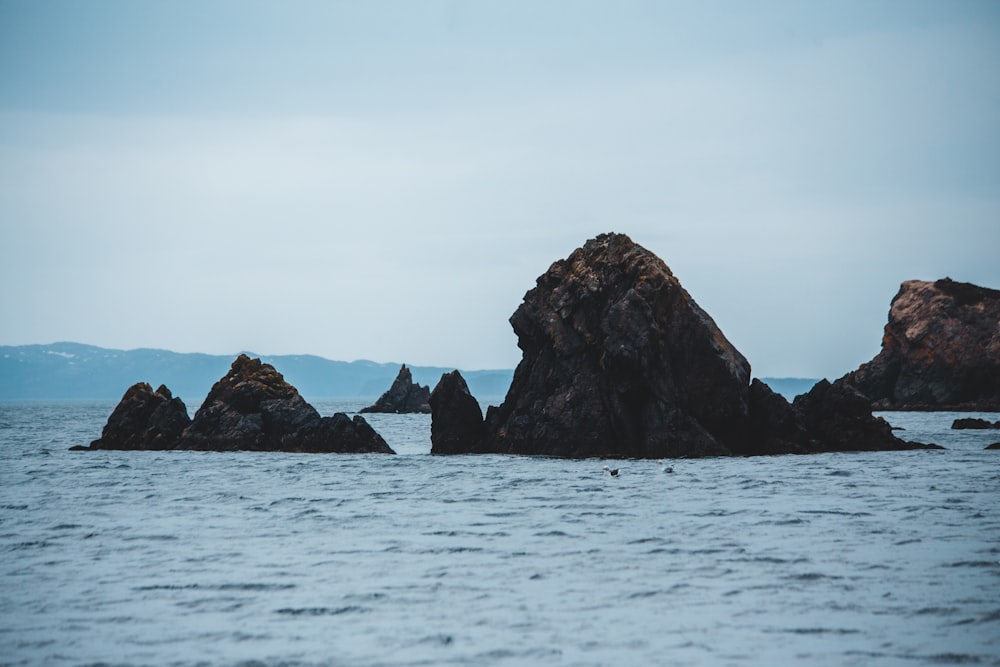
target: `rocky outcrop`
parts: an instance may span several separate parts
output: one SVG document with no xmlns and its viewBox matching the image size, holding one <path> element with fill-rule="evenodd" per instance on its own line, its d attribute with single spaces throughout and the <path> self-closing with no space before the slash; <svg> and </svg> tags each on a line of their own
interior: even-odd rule
<svg viewBox="0 0 1000 667">
<path fill-rule="evenodd" d="M 755 378 L 750 385 L 749 396 L 750 403 L 748 437 L 733 447 L 733 453 L 740 455 L 769 454 L 799 454 L 814 451 L 818 444 L 808 434 L 799 417 L 785 398 L 775 392 L 765 383 Z"/>
<path fill-rule="evenodd" d="M 233 363 L 228 373 L 214 385 L 192 421 L 188 419 L 184 405 L 163 387 L 153 393 L 146 384 L 135 385 L 125 396 L 110 418 L 101 439 L 91 445 L 91 449 L 175 449 L 217 451 L 241 450 L 331 453 L 394 453 L 380 436 L 358 415 L 352 420 L 342 413 L 324 418 L 269 364 L 241 355 Z M 181 420 L 177 409 L 183 410 L 183 425 L 178 428 Z"/>
<path fill-rule="evenodd" d="M 728 454 L 728 444 L 738 437 L 748 417 L 749 364 L 683 288 L 663 261 L 622 234 L 606 234 L 593 239 L 564 260 L 555 262 L 528 293 L 510 320 L 523 353 L 504 403 L 488 415 L 493 447 L 497 452 L 572 456 L 651 457 Z"/>
<path fill-rule="evenodd" d="M 361 409 L 361 413 L 431 413 L 431 408 L 429 404 L 430 391 L 429 387 L 420 385 L 413 382 L 410 369 L 403 364 L 396 378 L 388 390 L 371 406 Z"/>
<path fill-rule="evenodd" d="M 176 448 L 181 441 L 183 433 L 191 422 L 186 406 L 180 398 L 173 397 L 169 389 L 162 385 L 154 392 L 148 383 L 137 383 L 128 389 L 110 416 L 100 438 L 90 444 L 89 449 L 142 450 L 166 450 Z"/>
<path fill-rule="evenodd" d="M 847 449 L 891 449 L 913 447 L 894 437 L 861 398 L 861 412 L 849 387 L 818 386 L 811 398 L 794 407 L 760 381 L 750 382 L 750 365 L 686 291 L 660 259 L 622 234 L 605 234 L 591 240 L 542 275 L 510 320 L 524 354 L 502 406 L 488 409 L 486 441 L 452 441 L 449 452 L 486 452 L 584 457 L 664 457 L 798 453 Z M 443 408 L 435 409 L 431 423 L 456 419 Z M 849 429 L 843 437 L 836 434 L 837 424 Z"/>
<path fill-rule="evenodd" d="M 386 443 L 360 417 L 352 421 L 342 414 L 323 419 L 271 365 L 241 354 L 234 362 L 229 372 L 214 385 L 184 435 L 184 448 L 203 450 L 236 450 L 355 453 L 361 451 L 393 453 Z"/>
<path fill-rule="evenodd" d="M 986 449 L 984 450 L 1000 450 L 1000 442 L 996 442 L 998 443 L 993 443 L 984 448 Z"/>
<path fill-rule="evenodd" d="M 880 410 L 955 410 L 1000 411 L 1000 291 L 946 279 L 933 282 L 911 280 L 904 283 L 892 301 L 880 351 L 876 357 L 845 377 Z"/>
<path fill-rule="evenodd" d="M 480 404 L 471 394 L 465 381 L 460 372 L 456 370 L 449 373 L 444 374 L 430 396 L 429 402 L 432 409 L 431 454 L 445 454 L 466 453 L 483 450 L 487 433 Z"/>
<path fill-rule="evenodd" d="M 893 434 L 891 426 L 883 418 L 873 417 L 869 400 L 847 382 L 839 381 L 831 383 L 823 379 L 808 392 L 795 398 L 792 407 L 800 424 L 812 441 L 808 446 L 809 452 L 872 451 L 918 449 L 941 449 L 937 446 L 902 441 Z"/>
<path fill-rule="evenodd" d="M 1000 421 L 994 422 L 979 418 L 960 418 L 953 421 L 951 428 L 956 430 L 967 429 L 974 429 L 978 430 L 987 429 L 1000 429 Z"/>
<path fill-rule="evenodd" d="M 283 443 L 287 450 L 315 453 L 378 453 L 391 454 L 395 453 L 378 433 L 358 414 L 352 419 L 343 413 L 336 413 L 332 416 L 308 422 L 298 429 L 292 438 L 283 439 Z"/>
<path fill-rule="evenodd" d="M 215 451 L 226 450 L 282 450 L 300 428 L 321 418 L 318 412 L 302 398 L 296 389 L 285 381 L 282 375 L 270 365 L 241 354 L 233 363 L 228 373 L 214 385 L 199 409 L 185 435 L 185 448 L 190 449 Z"/>
</svg>

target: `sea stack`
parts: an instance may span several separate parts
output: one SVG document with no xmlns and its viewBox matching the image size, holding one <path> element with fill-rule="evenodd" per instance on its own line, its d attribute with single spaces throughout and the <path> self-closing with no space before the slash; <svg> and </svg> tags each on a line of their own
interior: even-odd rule
<svg viewBox="0 0 1000 667">
<path fill-rule="evenodd" d="M 199 409 L 185 435 L 185 449 L 220 451 L 227 450 L 254 450 L 265 451 L 282 450 L 294 434 L 307 423 L 320 419 L 318 412 L 302 398 L 295 387 L 287 383 L 281 374 L 270 365 L 241 354 L 233 363 L 228 373 L 215 383 Z"/>
<path fill-rule="evenodd" d="M 429 387 L 420 385 L 413 382 L 411 371 L 404 363 L 397 376 L 388 390 L 371 406 L 362 409 L 360 413 L 431 413 L 431 408 L 429 404 L 430 392 Z"/>
<path fill-rule="evenodd" d="M 112 414 L 101 438 L 93 443 L 89 449 L 173 449 L 215 451 L 272 451 L 328 453 L 394 453 L 380 436 L 358 415 L 352 420 L 342 413 L 324 418 L 269 364 L 241 354 L 233 363 L 228 373 L 214 385 L 193 419 L 189 421 L 184 403 L 172 398 L 165 386 L 152 393 L 149 385 L 141 383 L 132 387 Z"/>
<path fill-rule="evenodd" d="M 891 303 L 880 352 L 876 357 L 845 377 L 880 410 L 943 410 L 1000 411 L 1000 291 L 946 278 L 932 282 L 913 280 L 904 282 Z"/>
<path fill-rule="evenodd" d="M 140 381 L 129 388 L 110 416 L 100 438 L 91 443 L 89 449 L 142 450 L 167 450 L 177 448 L 184 432 L 191 422 L 186 406 L 180 398 L 173 397 L 169 389 L 162 385 L 154 392 L 149 384 Z"/>
<path fill-rule="evenodd" d="M 485 442 L 487 433 L 480 404 L 471 394 L 465 381 L 458 370 L 444 374 L 430 396 L 429 402 L 432 409 L 431 454 L 445 454 L 466 453 L 482 449 Z"/>
<path fill-rule="evenodd" d="M 812 400 L 793 407 L 759 380 L 751 386 L 751 366 L 687 292 L 661 259 L 622 234 L 605 234 L 589 241 L 566 259 L 555 262 L 528 293 L 510 320 L 523 353 L 504 403 L 487 411 L 485 442 L 471 440 L 444 453 L 485 452 L 576 457 L 651 458 L 820 452 L 852 448 L 827 428 L 841 419 L 859 439 L 853 449 L 921 448 L 894 438 L 886 422 L 874 418 L 866 405 L 860 413 L 849 389 L 820 387 Z M 435 409 L 431 423 L 452 418 L 443 407 Z"/>
<path fill-rule="evenodd" d="M 510 319 L 523 354 L 504 403 L 488 416 L 495 450 L 505 453 L 619 457 L 653 457 L 722 455 L 730 453 L 730 443 L 739 437 L 749 415 L 750 365 L 686 291 L 661 259 L 622 234 L 605 234 L 589 241 L 543 274 Z"/>
</svg>

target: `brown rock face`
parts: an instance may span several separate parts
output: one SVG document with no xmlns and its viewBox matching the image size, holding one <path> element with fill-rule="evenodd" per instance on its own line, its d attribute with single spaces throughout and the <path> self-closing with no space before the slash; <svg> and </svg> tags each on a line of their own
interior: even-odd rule
<svg viewBox="0 0 1000 667">
<path fill-rule="evenodd" d="M 431 408 L 429 404 L 430 391 L 429 387 L 413 383 L 411 371 L 404 364 L 389 389 L 372 405 L 361 410 L 362 413 L 431 413 Z"/>
<path fill-rule="evenodd" d="M 183 448 L 209 451 L 238 450 L 355 453 L 365 451 L 384 453 L 393 453 L 383 439 L 360 417 L 352 421 L 342 413 L 323 419 L 271 365 L 241 354 L 234 362 L 229 372 L 214 385 L 184 435 Z"/>
<path fill-rule="evenodd" d="M 845 377 L 873 402 L 877 410 L 967 410 L 1000 411 L 1000 291 L 944 279 L 933 282 L 905 281 L 892 301 L 880 353 L 872 360 Z"/>
<path fill-rule="evenodd" d="M 331 453 L 394 453 L 380 436 L 359 415 L 352 420 L 341 412 L 325 419 L 270 365 L 241 354 L 233 363 L 229 372 L 215 384 L 192 420 L 188 419 L 185 406 L 163 386 L 154 393 L 147 384 L 141 383 L 132 387 L 112 414 L 101 438 L 91 445 L 90 449 L 175 449 L 217 451 L 244 450 Z"/>
<path fill-rule="evenodd" d="M 319 415 L 280 374 L 270 365 L 241 354 L 234 362 L 229 372 L 213 386 L 185 435 L 185 448 L 201 450 L 283 450 L 283 441 L 291 437 L 303 426 L 320 419 Z"/>
<path fill-rule="evenodd" d="M 89 449 L 152 450 L 176 449 L 180 443 L 183 432 L 191 422 L 187 409 L 181 399 L 173 397 L 169 389 L 162 385 L 154 392 L 148 383 L 137 383 L 128 389 L 110 417 L 102 432 L 102 436 L 91 443 Z"/>
<path fill-rule="evenodd" d="M 432 409 L 431 454 L 447 454 L 464 453 L 481 450 L 486 440 L 487 433 L 480 405 L 476 399 L 472 396 L 464 379 L 456 369 L 449 373 L 444 374 L 430 396 L 429 402 Z"/>
<path fill-rule="evenodd" d="M 750 417 L 748 437 L 733 453 L 746 455 L 759 454 L 800 454 L 815 451 L 817 443 L 809 435 L 792 407 L 783 396 L 776 393 L 765 383 L 755 377 L 750 387 Z"/>
<path fill-rule="evenodd" d="M 728 454 L 746 424 L 749 412 L 750 366 L 659 258 L 621 234 L 605 234 L 591 240 L 542 275 L 510 320 L 523 353 L 504 403 L 488 415 L 493 447 L 498 452 L 579 456 L 654 457 Z"/>
</svg>

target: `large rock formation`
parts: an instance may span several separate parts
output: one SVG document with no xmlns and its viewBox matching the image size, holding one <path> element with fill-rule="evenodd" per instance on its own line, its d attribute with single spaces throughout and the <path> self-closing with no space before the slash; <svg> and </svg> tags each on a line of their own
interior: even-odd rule
<svg viewBox="0 0 1000 667">
<path fill-rule="evenodd" d="M 472 396 L 464 379 L 456 369 L 449 373 L 444 374 L 430 396 L 429 403 L 433 410 L 431 437 L 431 454 L 446 454 L 465 453 L 482 448 L 486 440 L 487 433 L 481 407 L 476 399 Z"/>
<path fill-rule="evenodd" d="M 480 442 L 469 434 L 464 442 L 453 442 L 439 453 L 487 452 L 587 457 L 662 457 L 799 453 L 852 449 L 892 449 L 913 446 L 896 439 L 866 406 L 860 415 L 850 387 L 820 385 L 812 399 L 794 407 L 760 381 L 750 384 L 750 365 L 683 288 L 663 261 L 622 234 L 605 234 L 591 240 L 542 275 L 510 320 L 524 354 L 503 405 L 488 410 L 486 438 Z M 442 403 L 433 402 L 433 423 L 457 420 Z M 837 422 L 850 427 L 845 436 L 835 434 Z"/>
<path fill-rule="evenodd" d="M 128 389 L 110 416 L 100 438 L 91 443 L 89 449 L 147 450 L 164 450 L 176 448 L 180 442 L 184 431 L 191 423 L 186 406 L 180 398 L 173 397 L 169 389 L 162 385 L 154 392 L 148 383 L 137 383 Z"/>
<path fill-rule="evenodd" d="M 430 392 L 429 387 L 420 385 L 413 382 L 410 369 L 403 364 L 396 378 L 388 390 L 371 406 L 361 409 L 361 413 L 431 413 L 431 408 L 429 404 Z"/>
<path fill-rule="evenodd" d="M 933 282 L 911 280 L 904 283 L 892 301 L 880 351 L 876 357 L 845 377 L 859 389 L 879 410 L 963 410 L 1000 411 L 1000 291 L 946 279 Z"/>
<path fill-rule="evenodd" d="M 394 453 L 380 436 L 358 415 L 352 420 L 341 412 L 325 419 L 269 364 L 241 355 L 233 363 L 229 372 L 214 385 L 193 420 L 188 420 L 184 405 L 163 386 L 153 394 L 147 384 L 138 384 L 129 390 L 110 418 L 101 439 L 91 445 L 91 449 L 175 449 L 221 451 L 241 450 L 334 453 Z M 183 426 L 177 427 L 182 422 L 177 409 L 183 410 Z"/>
<path fill-rule="evenodd" d="M 510 320 L 523 353 L 504 403 L 488 416 L 495 449 L 507 453 L 650 457 L 729 454 L 729 443 L 739 438 L 748 417 L 749 364 L 683 288 L 663 261 L 622 234 L 607 234 L 591 240 L 564 260 L 555 262 L 528 293 Z"/>
</svg>

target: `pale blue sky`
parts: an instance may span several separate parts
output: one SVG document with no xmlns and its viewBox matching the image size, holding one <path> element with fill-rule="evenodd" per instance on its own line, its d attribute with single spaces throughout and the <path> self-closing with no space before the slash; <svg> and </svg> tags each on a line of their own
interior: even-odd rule
<svg viewBox="0 0 1000 667">
<path fill-rule="evenodd" d="M 661 257 L 762 376 L 840 376 L 877 352 L 889 302 L 903 279 L 949 277 L 1000 287 L 1000 2 L 161 2 L 0 2 L 0 345 L 72 340 L 110 347 L 162 347 L 179 351 L 293 353 L 475 368 L 514 366 L 521 356 L 506 320 L 548 265 L 602 231 L 623 231 Z"/>
</svg>

